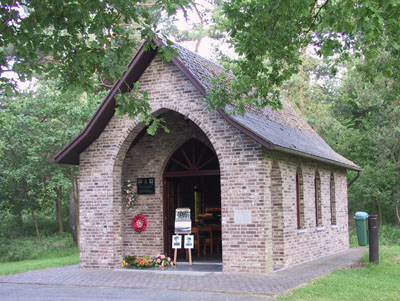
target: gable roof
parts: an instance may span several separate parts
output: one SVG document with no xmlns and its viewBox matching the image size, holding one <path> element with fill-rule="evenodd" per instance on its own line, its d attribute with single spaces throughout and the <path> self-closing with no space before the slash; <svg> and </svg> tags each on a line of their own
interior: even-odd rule
<svg viewBox="0 0 400 301">
<path fill-rule="evenodd" d="M 286 102 L 282 101 L 283 106 L 282 110 L 272 110 L 268 107 L 261 109 L 247 109 L 244 115 L 228 115 L 225 111 L 219 108 L 217 110 L 228 123 L 243 133 L 270 150 L 275 150 L 296 155 L 301 157 L 305 157 L 354 170 L 362 170 L 359 166 L 334 151 Z M 114 114 L 116 104 L 114 98 L 118 91 L 127 92 L 139 78 L 156 55 L 157 51 L 152 49 L 145 51 L 143 44 L 128 65 L 128 69 L 124 74 L 121 79 L 117 81 L 109 93 L 103 101 L 83 131 L 55 156 L 55 163 L 79 165 L 79 154 L 98 137 Z M 200 56 L 179 45 L 174 45 L 180 55 L 171 59 L 172 63 L 187 77 L 203 96 L 207 97 L 207 90 L 211 88 L 211 79 L 225 70 L 222 66 Z M 165 45 L 161 40 L 152 39 L 158 46 Z M 228 107 L 225 110 L 233 112 L 232 108 Z"/>
</svg>

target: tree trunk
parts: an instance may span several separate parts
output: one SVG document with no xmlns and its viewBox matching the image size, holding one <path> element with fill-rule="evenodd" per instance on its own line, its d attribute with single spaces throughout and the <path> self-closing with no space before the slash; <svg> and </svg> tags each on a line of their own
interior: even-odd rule
<svg viewBox="0 0 400 301">
<path fill-rule="evenodd" d="M 33 223 L 35 224 L 36 234 L 39 240 L 40 245 L 44 250 L 44 247 L 42 239 L 40 236 L 39 227 L 36 219 L 35 212 L 33 209 L 31 197 L 29 195 L 28 190 L 25 184 L 24 185 L 24 189 L 26 200 L 28 201 L 28 205 L 29 209 L 31 212 Z"/>
<path fill-rule="evenodd" d="M 37 236 L 39 240 L 40 244 L 43 250 L 44 249 L 45 249 L 41 238 L 37 222 L 33 207 L 32 208 L 32 204 L 31 201 L 27 201 L 29 202 L 29 206 L 31 213 L 32 218 L 35 226 Z"/>
<path fill-rule="evenodd" d="M 57 194 L 56 203 L 57 219 L 58 223 L 59 233 L 63 233 L 64 231 L 63 227 L 62 212 L 62 189 L 60 186 L 57 190 L 57 188 L 55 189 Z"/>
<path fill-rule="evenodd" d="M 395 209 L 395 224 L 399 226 L 400 226 L 400 205 L 397 203 L 396 202 Z"/>
<path fill-rule="evenodd" d="M 71 233 L 73 237 L 73 239 L 76 245 L 78 244 L 77 239 L 77 234 L 76 215 L 75 201 L 73 189 L 72 187 L 69 196 L 69 225 Z"/>
<path fill-rule="evenodd" d="M 23 227 L 23 221 L 22 210 L 19 210 L 17 214 L 18 218 L 18 221 L 21 228 Z"/>
<path fill-rule="evenodd" d="M 193 6 L 198 16 L 200 21 L 200 26 L 202 30 L 204 26 L 204 21 L 202 13 L 199 11 L 195 3 L 193 3 Z M 200 35 L 199 38 L 197 40 L 195 48 L 195 52 L 198 53 L 199 51 L 200 46 L 202 39 L 202 38 Z"/>
<path fill-rule="evenodd" d="M 73 171 L 71 180 L 72 182 L 72 187 L 70 193 L 69 215 L 70 219 L 70 226 L 71 232 L 73 236 L 74 241 L 78 247 L 79 249 L 79 193 L 78 180 L 77 176 Z"/>
<path fill-rule="evenodd" d="M 31 212 L 31 214 L 35 227 L 37 236 L 39 241 L 42 248 L 42 249 L 46 249 L 45 248 L 42 241 L 39 230 L 36 218 L 32 204 L 31 198 L 30 197 L 28 193 L 28 191 L 25 185 L 24 186 L 25 197 L 26 196 L 28 202 L 28 206 Z"/>
</svg>

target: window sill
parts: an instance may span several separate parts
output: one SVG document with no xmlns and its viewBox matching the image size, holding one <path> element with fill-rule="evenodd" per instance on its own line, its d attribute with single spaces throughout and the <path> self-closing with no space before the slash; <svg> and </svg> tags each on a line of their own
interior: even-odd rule
<svg viewBox="0 0 400 301">
<path fill-rule="evenodd" d="M 318 232 L 324 231 L 325 229 L 325 227 L 321 226 L 319 227 L 317 227 L 316 230 Z"/>
<path fill-rule="evenodd" d="M 306 233 L 307 231 L 307 229 L 303 229 L 305 228 L 301 229 L 297 229 L 297 233 L 299 234 L 302 233 Z"/>
<path fill-rule="evenodd" d="M 336 225 L 331 225 L 331 229 L 338 229 L 338 226 Z"/>
</svg>

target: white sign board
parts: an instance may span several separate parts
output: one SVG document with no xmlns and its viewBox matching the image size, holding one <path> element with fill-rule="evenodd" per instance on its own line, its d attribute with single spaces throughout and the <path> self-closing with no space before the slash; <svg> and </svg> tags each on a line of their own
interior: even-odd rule
<svg viewBox="0 0 400 301">
<path fill-rule="evenodd" d="M 184 238 L 184 248 L 186 249 L 190 249 L 194 248 L 194 235 L 185 235 Z"/>
<path fill-rule="evenodd" d="M 191 218 L 190 212 L 190 208 L 178 208 L 176 209 L 175 226 L 175 233 L 178 234 L 190 234 L 191 232 L 191 225 L 192 227 L 190 216 Z"/>
<path fill-rule="evenodd" d="M 182 236 L 180 235 L 173 235 L 172 238 L 172 248 L 175 249 L 180 249 L 182 246 Z"/>
<path fill-rule="evenodd" d="M 178 221 L 190 221 L 191 219 L 190 212 L 190 208 L 178 208 L 176 209 L 176 213 L 175 220 Z"/>
<path fill-rule="evenodd" d="M 251 215 L 251 211 L 249 210 L 234 210 L 234 224 L 239 224 L 237 225 L 246 224 L 251 224 L 252 222 Z"/>
</svg>

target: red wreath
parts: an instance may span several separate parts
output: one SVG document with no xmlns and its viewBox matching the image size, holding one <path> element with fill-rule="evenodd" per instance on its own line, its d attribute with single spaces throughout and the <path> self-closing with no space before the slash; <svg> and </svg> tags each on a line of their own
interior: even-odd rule
<svg viewBox="0 0 400 301">
<path fill-rule="evenodd" d="M 147 227 L 148 222 L 147 221 L 146 217 L 143 215 L 139 214 L 135 216 L 132 221 L 132 226 L 135 231 L 140 232 L 144 231 Z"/>
</svg>

